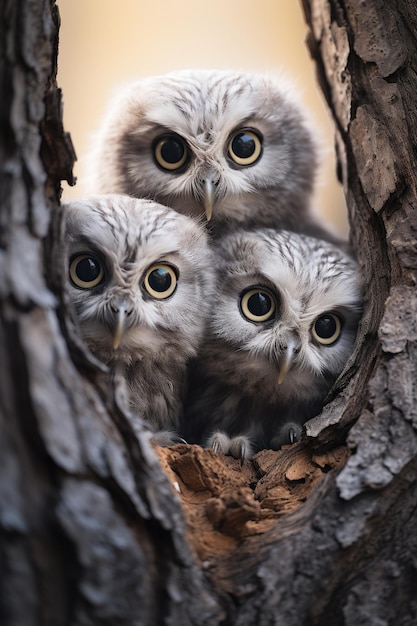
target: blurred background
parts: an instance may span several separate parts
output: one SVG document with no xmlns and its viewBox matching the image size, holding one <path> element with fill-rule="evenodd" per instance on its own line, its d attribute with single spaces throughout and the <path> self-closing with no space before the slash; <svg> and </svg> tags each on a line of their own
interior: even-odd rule
<svg viewBox="0 0 417 626">
<path fill-rule="evenodd" d="M 304 103 L 314 118 L 321 135 L 324 152 L 323 163 L 317 183 L 315 202 L 316 209 L 339 235 L 347 235 L 348 231 L 345 206 L 341 187 L 336 179 L 333 134 L 329 115 L 315 79 L 315 68 L 305 44 L 307 30 L 300 2 L 282 0 L 180 0 L 57 0 L 61 16 L 60 44 L 58 64 L 58 84 L 63 90 L 65 128 L 71 135 L 78 158 L 74 171 L 78 180 L 76 186 L 71 188 L 64 183 L 63 200 L 84 195 L 87 189 L 84 179 L 83 163 L 87 157 L 92 135 L 99 125 L 109 100 L 119 87 L 143 76 L 162 73 L 181 68 L 211 68 L 261 71 L 279 68 L 292 80 L 302 95 Z"/>
</svg>

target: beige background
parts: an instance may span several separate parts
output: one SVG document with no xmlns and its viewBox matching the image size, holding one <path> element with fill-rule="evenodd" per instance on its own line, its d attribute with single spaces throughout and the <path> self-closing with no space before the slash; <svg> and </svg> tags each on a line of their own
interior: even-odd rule
<svg viewBox="0 0 417 626">
<path fill-rule="evenodd" d="M 79 182 L 74 188 L 64 187 L 64 200 L 86 194 L 83 168 L 92 134 L 97 127 L 110 97 L 119 86 L 145 75 L 161 73 L 186 67 L 228 68 L 258 71 L 279 68 L 293 80 L 302 93 L 306 105 L 314 117 L 322 137 L 324 150 L 323 163 L 318 181 L 315 202 L 317 209 L 339 234 L 347 234 L 346 214 L 342 191 L 336 180 L 333 145 L 333 134 L 327 110 L 315 81 L 315 69 L 304 42 L 307 30 L 299 2 L 293 0 L 58 0 L 61 20 L 58 84 L 63 89 L 65 129 L 71 133 L 78 159 L 74 170 Z"/>
</svg>

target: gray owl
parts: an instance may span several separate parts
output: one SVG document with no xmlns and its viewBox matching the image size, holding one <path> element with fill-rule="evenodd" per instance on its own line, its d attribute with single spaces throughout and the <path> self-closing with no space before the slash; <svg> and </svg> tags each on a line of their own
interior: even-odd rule
<svg viewBox="0 0 417 626">
<path fill-rule="evenodd" d="M 278 448 L 299 439 L 304 422 L 320 413 L 324 401 L 332 385 L 343 369 L 352 351 L 361 312 L 361 283 L 355 261 L 343 250 L 331 243 L 288 231 L 259 229 L 251 232 L 243 230 L 228 234 L 214 243 L 217 288 L 212 301 L 208 334 L 198 358 L 191 368 L 192 376 L 186 412 L 187 440 L 210 446 L 217 451 L 243 459 L 263 448 Z"/>
<path fill-rule="evenodd" d="M 229 71 L 189 70 L 144 79 L 132 85 L 115 99 L 97 135 L 90 162 L 95 171 L 89 172 L 94 193 L 118 192 L 155 200 L 191 216 L 206 216 L 215 235 L 227 228 L 266 226 L 286 228 L 334 240 L 318 223 L 310 210 L 311 199 L 318 158 L 318 151 L 311 124 L 291 88 L 282 80 L 272 76 Z"/>
<path fill-rule="evenodd" d="M 73 201 L 64 205 L 64 228 L 68 269 L 67 292 L 74 306 L 82 336 L 93 354 L 108 366 L 111 376 L 125 385 L 132 410 L 148 422 L 157 443 L 167 444 L 177 439 L 186 384 L 186 362 L 196 354 L 203 331 L 209 297 L 212 289 L 211 252 L 208 246 L 206 230 L 192 219 L 154 202 L 117 195 L 104 195 Z"/>
</svg>

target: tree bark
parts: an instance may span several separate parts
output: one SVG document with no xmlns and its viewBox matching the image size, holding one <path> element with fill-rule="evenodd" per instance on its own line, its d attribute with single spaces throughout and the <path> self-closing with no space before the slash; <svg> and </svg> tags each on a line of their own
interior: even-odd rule
<svg viewBox="0 0 417 626">
<path fill-rule="evenodd" d="M 65 309 L 60 252 L 60 180 L 71 182 L 75 155 L 61 119 L 61 98 L 56 82 L 59 18 L 54 0 L 1 0 L 0 11 L 1 138 L 0 143 L 0 623 L 9 626 L 208 624 L 310 626 L 405 626 L 417 623 L 417 525 L 414 519 L 417 499 L 417 291 L 417 217 L 413 208 L 417 201 L 417 80 L 417 9 L 413 0 L 302 0 L 309 31 L 308 44 L 317 68 L 318 80 L 335 123 L 339 169 L 347 200 L 352 239 L 366 283 L 365 310 L 355 351 L 322 415 L 307 424 L 305 440 L 279 452 L 263 451 L 244 465 L 195 446 L 153 447 L 146 430 L 134 429 L 107 385 L 104 368 L 87 354 Z"/>
<path fill-rule="evenodd" d="M 88 361 L 68 324 L 70 352 L 58 319 L 58 301 L 46 284 L 56 284 L 59 262 L 59 179 L 71 180 L 74 157 L 69 137 L 63 132 L 56 72 L 59 17 L 54 0 L 2 0 L 0 33 L 2 98 L 1 173 L 1 219 L 0 292 L 1 296 L 0 447 L 0 624 L 5 625 L 68 625 L 190 623 L 205 623 L 220 611 L 207 582 L 189 551 L 181 507 L 159 465 L 145 433 L 138 438 L 106 389 L 101 370 Z M 53 217 L 51 245 L 47 234 Z"/>
</svg>

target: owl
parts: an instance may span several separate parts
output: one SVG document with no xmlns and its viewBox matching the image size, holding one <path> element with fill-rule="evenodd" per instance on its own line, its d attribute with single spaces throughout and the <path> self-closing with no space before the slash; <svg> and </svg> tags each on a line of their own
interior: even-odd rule
<svg viewBox="0 0 417 626">
<path fill-rule="evenodd" d="M 243 459 L 264 448 L 279 449 L 283 444 L 295 442 L 301 435 L 303 422 L 319 414 L 329 390 L 344 367 L 352 351 L 362 308 L 361 282 L 355 261 L 345 250 L 329 242 L 288 231 L 260 228 L 252 231 L 236 230 L 213 242 L 216 287 L 211 304 L 210 320 L 206 336 L 197 359 L 192 365 L 192 376 L 186 412 L 187 439 L 211 447 L 216 451 Z"/>
<path fill-rule="evenodd" d="M 66 293 L 74 308 L 81 334 L 92 353 L 108 366 L 111 378 L 122 383 L 129 399 L 130 409 L 145 420 L 154 434 L 153 439 L 164 446 L 177 440 L 187 379 L 187 361 L 196 354 L 203 333 L 209 298 L 213 287 L 211 251 L 208 245 L 206 229 L 190 218 L 152 201 L 120 195 L 102 195 L 89 197 L 64 204 L 64 240 L 67 262 Z"/>
<path fill-rule="evenodd" d="M 108 114 L 96 136 L 91 159 L 90 183 L 95 193 L 118 192 L 154 200 L 191 216 L 205 216 L 214 235 L 239 227 L 270 226 L 300 231 L 325 238 L 333 239 L 309 209 L 318 162 L 318 145 L 310 121 L 292 88 L 279 77 L 231 71 L 199 70 L 183 70 L 160 76 L 146 78 L 130 86 L 112 102 Z"/>
</svg>

